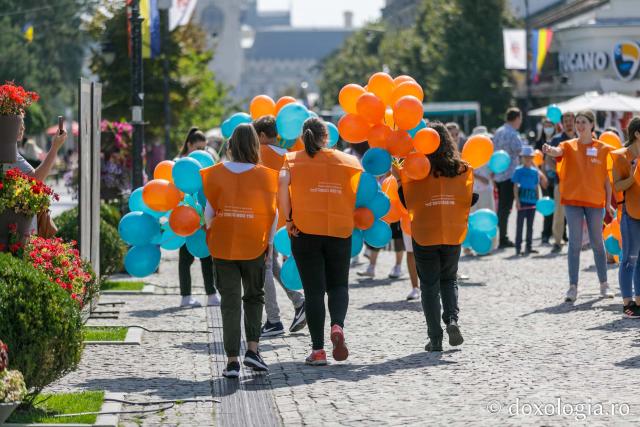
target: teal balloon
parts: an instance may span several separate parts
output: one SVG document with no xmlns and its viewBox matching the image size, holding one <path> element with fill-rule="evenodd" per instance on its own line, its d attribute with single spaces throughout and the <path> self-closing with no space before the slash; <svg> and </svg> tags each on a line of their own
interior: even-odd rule
<svg viewBox="0 0 640 427">
<path fill-rule="evenodd" d="M 187 237 L 186 238 L 186 246 L 189 252 L 192 255 L 197 258 L 205 258 L 211 255 L 210 254 L 206 239 L 206 234 L 204 229 L 200 228 L 193 234 Z"/>
<path fill-rule="evenodd" d="M 622 251 L 621 250 L 620 244 L 617 239 L 613 236 L 609 236 L 605 241 L 605 247 L 608 253 L 612 255 L 620 255 Z"/>
<path fill-rule="evenodd" d="M 160 232 L 160 225 L 157 219 L 150 215 L 140 211 L 127 213 L 120 221 L 118 228 L 120 237 L 128 244 L 132 246 L 145 245 L 151 244 L 152 242 Z"/>
<path fill-rule="evenodd" d="M 316 112 L 309 110 L 308 111 L 308 118 L 319 118 L 319 116 Z"/>
<path fill-rule="evenodd" d="M 288 257 L 292 256 L 291 243 L 286 227 L 281 227 L 276 233 L 274 237 L 274 245 L 276 250 L 281 254 Z"/>
<path fill-rule="evenodd" d="M 201 207 L 202 206 L 204 209 L 206 206 L 207 200 L 205 195 L 203 189 L 202 189 L 198 191 L 197 196 L 197 200 Z"/>
<path fill-rule="evenodd" d="M 371 227 L 363 232 L 364 240 L 367 244 L 375 248 L 381 248 L 385 246 L 390 242 L 392 235 L 390 225 L 380 219 L 376 219 Z"/>
<path fill-rule="evenodd" d="M 498 225 L 498 218 L 496 214 L 489 209 L 481 209 L 474 212 L 469 216 L 469 225 L 470 229 L 483 232 L 485 234 L 489 232 L 493 229 Z"/>
<path fill-rule="evenodd" d="M 364 239 L 362 230 L 358 229 L 354 229 L 351 238 L 351 257 L 357 256 L 362 250 L 364 243 Z"/>
<path fill-rule="evenodd" d="M 276 118 L 276 125 L 278 133 L 284 140 L 294 140 L 301 136 L 304 122 L 309 118 L 308 111 L 304 106 L 298 103 L 291 103 L 284 106 L 279 112 Z"/>
<path fill-rule="evenodd" d="M 423 120 L 421 120 L 418 125 L 414 128 L 408 131 L 409 135 L 410 133 L 411 138 L 415 137 L 415 136 L 418 131 L 427 127 L 426 122 Z"/>
<path fill-rule="evenodd" d="M 392 161 L 390 153 L 388 151 L 378 147 L 370 148 L 364 155 L 362 159 L 362 164 L 365 171 L 375 176 L 381 176 L 388 172 L 391 167 L 391 163 Z"/>
<path fill-rule="evenodd" d="M 281 143 L 281 147 L 287 149 L 289 149 L 295 145 L 296 141 L 295 139 L 291 140 L 282 140 Z"/>
<path fill-rule="evenodd" d="M 251 123 L 252 119 L 250 115 L 244 112 L 240 112 L 232 115 L 222 124 L 221 129 L 224 138 L 230 138 L 238 125 L 245 123 Z"/>
<path fill-rule="evenodd" d="M 543 197 L 536 202 L 536 210 L 544 216 L 549 216 L 553 214 L 555 209 L 555 201 L 549 197 Z"/>
<path fill-rule="evenodd" d="M 132 276 L 137 277 L 145 277 L 155 272 L 159 265 L 161 257 L 160 247 L 157 245 L 143 245 L 131 247 L 126 254 L 124 262 L 126 271 Z"/>
<path fill-rule="evenodd" d="M 381 191 L 377 191 L 375 197 L 365 206 L 370 209 L 374 215 L 375 219 L 381 218 L 389 212 L 391 205 L 390 201 L 387 195 Z"/>
<path fill-rule="evenodd" d="M 554 104 L 547 106 L 547 111 L 546 115 L 549 120 L 554 124 L 557 124 L 561 122 L 562 116 L 562 112 L 558 106 Z"/>
<path fill-rule="evenodd" d="M 363 172 L 360 177 L 356 195 L 356 207 L 363 207 L 373 200 L 376 195 L 378 191 L 378 185 L 377 181 L 375 177 L 369 173 Z"/>
<path fill-rule="evenodd" d="M 189 157 L 183 157 L 175 162 L 172 172 L 174 183 L 179 190 L 185 193 L 190 194 L 195 193 L 202 188 L 202 178 L 200 174 L 201 164 L 193 158 Z"/>
<path fill-rule="evenodd" d="M 339 139 L 339 133 L 338 129 L 333 123 L 327 122 L 326 121 L 326 125 L 328 130 L 328 144 L 327 142 L 328 147 L 333 147 L 338 143 Z"/>
<path fill-rule="evenodd" d="M 498 231 L 498 227 L 494 227 L 494 228 L 487 232 L 486 233 L 489 238 L 494 239 L 497 235 Z"/>
<path fill-rule="evenodd" d="M 509 168 L 511 162 L 511 158 L 507 152 L 503 150 L 498 150 L 493 153 L 489 161 L 488 167 L 492 172 L 497 174 L 501 173 L 505 171 Z"/>
<path fill-rule="evenodd" d="M 150 208 L 145 204 L 142 196 L 143 188 L 141 187 L 133 191 L 130 196 L 128 202 L 130 212 L 141 211 L 150 215 L 156 218 L 162 217 L 166 212 L 155 211 Z"/>
<path fill-rule="evenodd" d="M 472 228 L 469 232 L 469 242 L 472 249 L 478 254 L 483 255 L 487 254 L 491 251 L 493 244 L 492 238 L 489 237 L 486 232 L 483 232 Z"/>
<path fill-rule="evenodd" d="M 471 231 L 468 227 L 466 236 L 462 244 L 462 247 L 465 248 L 471 248 L 471 243 L 470 239 L 471 233 Z"/>
<path fill-rule="evenodd" d="M 281 269 L 280 276 L 283 284 L 287 289 L 295 291 L 302 290 L 302 281 L 298 269 L 297 265 L 293 257 L 289 257 L 284 263 Z"/>
<path fill-rule="evenodd" d="M 198 161 L 202 168 L 213 166 L 215 163 L 213 156 L 209 153 L 203 150 L 195 150 L 188 156 Z"/>
<path fill-rule="evenodd" d="M 169 250 L 177 250 L 185 244 L 186 240 L 184 237 L 176 235 L 173 231 L 169 229 L 170 230 L 166 230 L 162 233 L 160 245 L 162 249 Z"/>
</svg>

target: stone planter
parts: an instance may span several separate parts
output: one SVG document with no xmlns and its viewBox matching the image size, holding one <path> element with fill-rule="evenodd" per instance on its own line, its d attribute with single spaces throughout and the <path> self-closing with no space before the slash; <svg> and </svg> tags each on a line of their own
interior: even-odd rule
<svg viewBox="0 0 640 427">
<path fill-rule="evenodd" d="M 9 224 L 15 223 L 17 226 L 18 241 L 23 244 L 26 242 L 31 232 L 36 230 L 33 229 L 35 220 L 35 216 L 29 216 L 11 211 L 5 210 L 0 215 L 0 244 L 8 245 L 9 241 Z"/>
<path fill-rule="evenodd" d="M 17 159 L 17 139 L 21 123 L 21 117 L 17 115 L 11 115 L 9 116 L 0 116 L 0 163 L 14 163 Z"/>
<path fill-rule="evenodd" d="M 10 416 L 13 412 L 20 404 L 22 402 L 13 402 L 9 403 L 0 403 L 0 425 L 4 423 Z"/>
</svg>

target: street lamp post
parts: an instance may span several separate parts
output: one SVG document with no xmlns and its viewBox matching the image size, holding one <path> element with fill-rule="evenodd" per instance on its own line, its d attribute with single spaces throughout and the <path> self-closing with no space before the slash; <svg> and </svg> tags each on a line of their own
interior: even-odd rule
<svg viewBox="0 0 640 427">
<path fill-rule="evenodd" d="M 134 189 L 143 186 L 143 160 L 142 155 L 144 143 L 143 104 L 144 95 L 143 90 L 142 36 L 141 31 L 141 21 L 139 0 L 132 0 L 130 21 L 131 27 L 131 73 L 132 105 L 131 109 L 133 132 L 133 162 L 132 185 Z"/>
<path fill-rule="evenodd" d="M 531 107 L 531 62 L 532 60 L 530 30 L 529 4 L 529 0 L 524 0 L 525 10 L 525 20 L 526 42 L 526 47 L 525 49 L 527 53 L 526 58 L 526 95 L 524 113 L 524 121 L 527 129 L 531 129 L 531 121 L 528 115 L 528 113 Z"/>
<path fill-rule="evenodd" d="M 164 130 L 165 158 L 169 158 L 171 151 L 171 140 L 170 136 L 171 122 L 171 112 L 169 100 L 169 68 L 168 51 L 169 29 L 169 9 L 171 8 L 172 0 L 160 0 L 158 3 L 158 9 L 160 10 L 160 14 L 162 38 L 161 46 L 163 59 L 163 93 L 164 97 L 163 101 L 164 117 Z"/>
</svg>

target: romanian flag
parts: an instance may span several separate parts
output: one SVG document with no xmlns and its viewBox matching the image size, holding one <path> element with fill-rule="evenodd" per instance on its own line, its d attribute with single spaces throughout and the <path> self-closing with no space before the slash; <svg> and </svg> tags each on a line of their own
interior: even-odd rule
<svg viewBox="0 0 640 427">
<path fill-rule="evenodd" d="M 532 31 L 531 36 L 531 68 L 531 82 L 537 83 L 539 79 L 540 73 L 545 61 L 553 36 L 553 31 L 550 29 L 540 29 Z"/>
<path fill-rule="evenodd" d="M 140 15 L 143 19 L 142 26 L 142 54 L 143 58 L 154 58 L 160 55 L 160 44 L 161 40 L 160 25 L 160 17 L 157 5 L 157 0 L 140 0 Z"/>
<path fill-rule="evenodd" d="M 33 40 L 34 34 L 34 28 L 31 22 L 29 22 L 24 25 L 22 30 L 26 41 L 30 44 Z"/>
</svg>

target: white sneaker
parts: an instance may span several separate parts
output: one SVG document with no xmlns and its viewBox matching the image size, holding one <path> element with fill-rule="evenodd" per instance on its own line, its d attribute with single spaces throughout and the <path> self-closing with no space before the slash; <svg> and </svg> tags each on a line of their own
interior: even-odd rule
<svg viewBox="0 0 640 427">
<path fill-rule="evenodd" d="M 201 307 L 201 303 L 196 300 L 189 295 L 190 296 L 183 296 L 181 300 L 180 307 L 189 307 L 194 308 Z"/>
<path fill-rule="evenodd" d="M 358 275 L 364 277 L 374 278 L 375 276 L 375 266 L 370 264 L 369 265 L 365 271 L 363 271 L 357 272 Z"/>
<path fill-rule="evenodd" d="M 605 282 L 600 284 L 600 294 L 602 298 L 614 298 L 614 294 L 610 288 L 608 283 Z"/>
<path fill-rule="evenodd" d="M 411 292 L 410 292 L 406 298 L 408 301 L 420 299 L 420 292 L 418 288 L 412 288 Z"/>
<path fill-rule="evenodd" d="M 566 302 L 575 302 L 577 298 L 577 285 L 570 285 L 570 286 L 566 294 L 565 301 Z"/>
<path fill-rule="evenodd" d="M 402 269 L 400 265 L 395 265 L 392 269 L 388 276 L 391 279 L 397 279 L 401 277 L 402 273 Z"/>
<path fill-rule="evenodd" d="M 216 293 L 214 294 L 208 295 L 207 304 L 207 306 L 220 306 L 220 299 L 218 294 Z"/>
</svg>

